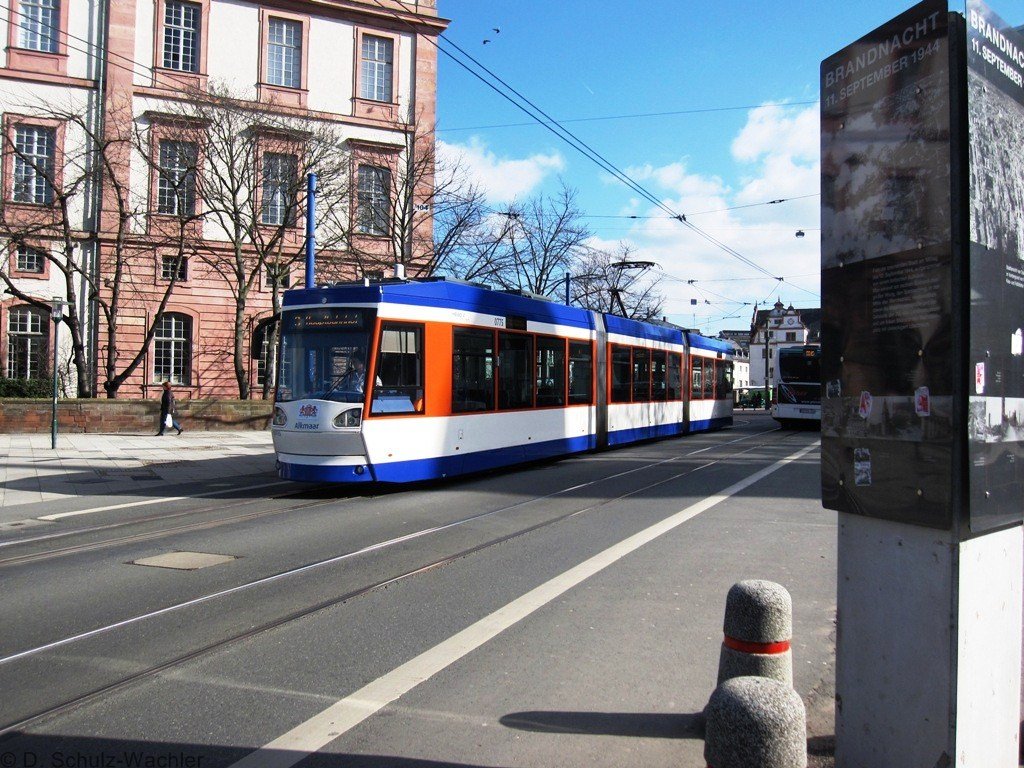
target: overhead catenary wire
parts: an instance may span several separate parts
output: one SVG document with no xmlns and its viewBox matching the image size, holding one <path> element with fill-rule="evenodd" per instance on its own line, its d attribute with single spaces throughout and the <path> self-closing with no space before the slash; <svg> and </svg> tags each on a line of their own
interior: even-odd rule
<svg viewBox="0 0 1024 768">
<path fill-rule="evenodd" d="M 558 121 L 563 124 L 570 123 L 608 121 L 640 118 L 672 116 L 746 110 L 767 107 L 779 107 L 804 106 L 818 104 L 818 100 L 812 101 L 799 101 L 723 107 L 705 108 L 644 113 L 636 113 L 620 115 L 597 116 L 585 118 L 563 118 Z M 457 127 L 442 129 L 438 132 L 449 132 L 535 126 L 536 122 L 512 123 Z"/>
<path fill-rule="evenodd" d="M 495 80 L 524 103 L 520 103 L 475 71 L 471 67 L 427 36 L 422 36 L 445 55 L 502 97 L 553 133 L 583 155 L 667 214 L 666 218 L 678 221 L 700 237 L 750 267 L 773 279 L 780 280 L 767 269 L 737 251 L 687 220 L 686 215 L 677 213 L 658 198 L 549 115 L 525 96 L 444 35 L 437 36 Z M 132 73 L 151 75 L 154 68 L 112 51 L 105 50 L 109 64 Z M 68 39 L 84 43 L 90 48 L 81 48 L 64 41 L 67 48 L 95 57 L 98 52 L 91 42 L 63 30 L 58 30 L 58 34 Z M 415 28 L 392 8 L 386 6 L 378 0 L 373 0 L 377 5 L 411 28 L 416 32 Z M 727 210 L 786 202 L 787 198 L 765 202 L 719 210 Z M 13 9 L 7 9 L 10 14 L 26 18 L 25 14 Z M 112 56 L 129 63 L 131 67 L 109 60 Z M 405 2 L 399 2 L 404 7 L 409 8 Z M 706 212 L 699 212 L 690 215 L 699 215 Z M 53 40 L 53 36 L 47 35 L 48 39 Z"/>
<path fill-rule="evenodd" d="M 501 89 L 428 36 L 423 37 L 439 51 L 510 103 L 538 122 L 579 152 L 660 209 L 678 221 L 700 237 L 753 269 L 774 278 L 771 272 L 687 220 L 685 216 L 675 211 L 570 131 L 524 95 L 451 40 L 442 34 L 438 37 L 494 80 L 501 84 Z M 415 31 L 414 27 L 396 14 L 379 0 L 374 0 L 375 4 L 392 14 Z M 398 0 L 402 6 L 408 8 L 407 4 Z"/>
</svg>

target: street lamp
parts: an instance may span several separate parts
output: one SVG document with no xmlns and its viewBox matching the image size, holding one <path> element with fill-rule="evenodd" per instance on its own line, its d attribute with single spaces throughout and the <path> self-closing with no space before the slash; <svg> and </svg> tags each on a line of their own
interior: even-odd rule
<svg viewBox="0 0 1024 768">
<path fill-rule="evenodd" d="M 57 398 L 58 376 L 58 332 L 59 324 L 64 317 L 65 303 L 63 298 L 56 296 L 51 300 L 51 318 L 54 324 L 53 341 L 53 378 L 52 401 L 51 442 L 51 449 L 56 449 L 57 429 Z"/>
</svg>

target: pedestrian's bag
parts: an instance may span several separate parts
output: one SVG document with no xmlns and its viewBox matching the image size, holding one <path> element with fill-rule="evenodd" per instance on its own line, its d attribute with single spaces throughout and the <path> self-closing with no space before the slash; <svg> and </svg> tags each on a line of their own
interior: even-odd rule
<svg viewBox="0 0 1024 768">
<path fill-rule="evenodd" d="M 171 414 L 167 414 L 164 420 L 164 426 L 168 428 L 173 428 L 173 420 Z"/>
</svg>

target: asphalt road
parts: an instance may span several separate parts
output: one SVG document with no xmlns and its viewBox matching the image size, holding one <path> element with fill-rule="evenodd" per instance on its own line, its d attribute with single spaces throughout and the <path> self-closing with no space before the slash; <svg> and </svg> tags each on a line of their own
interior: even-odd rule
<svg viewBox="0 0 1024 768">
<path fill-rule="evenodd" d="M 812 751 L 826 752 L 831 732 L 835 601 L 835 515 L 819 506 L 817 433 L 781 431 L 767 417 L 739 413 L 734 430 L 652 443 L 439 484 L 350 495 L 345 489 L 277 486 L 192 500 L 196 488 L 162 489 L 163 503 L 115 508 L 0 535 L 0 767 L 153 765 L 213 768 L 232 765 L 387 766 L 704 766 L 698 717 L 715 683 L 725 594 L 741 578 L 764 578 L 782 582 L 794 596 L 794 684 L 809 706 Z M 137 562 L 184 552 L 223 556 L 219 563 L 186 571 Z"/>
</svg>

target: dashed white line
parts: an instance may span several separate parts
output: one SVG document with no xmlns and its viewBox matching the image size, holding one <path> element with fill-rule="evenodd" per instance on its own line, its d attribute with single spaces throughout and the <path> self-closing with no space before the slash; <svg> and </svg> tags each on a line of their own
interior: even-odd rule
<svg viewBox="0 0 1024 768">
<path fill-rule="evenodd" d="M 145 506 L 189 499 L 212 497 L 229 493 L 242 491 L 255 490 L 291 484 L 288 480 L 251 486 L 239 487 L 195 495 L 164 497 L 153 499 L 131 502 L 127 502 L 82 510 L 78 510 L 41 516 L 35 519 L 47 521 L 54 521 L 71 517 L 86 515 L 101 512 L 140 506 Z"/>
</svg>

